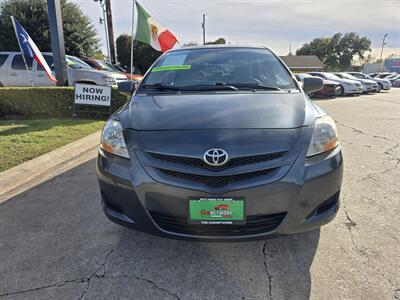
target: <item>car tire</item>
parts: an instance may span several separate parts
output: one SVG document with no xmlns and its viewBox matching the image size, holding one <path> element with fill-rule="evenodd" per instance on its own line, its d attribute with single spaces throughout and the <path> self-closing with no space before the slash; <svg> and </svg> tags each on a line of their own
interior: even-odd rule
<svg viewBox="0 0 400 300">
<path fill-rule="evenodd" d="M 344 88 L 341 84 L 340 86 L 340 90 L 338 95 L 341 96 L 345 95 L 344 94 Z"/>
<path fill-rule="evenodd" d="M 376 92 L 378 93 L 382 91 L 383 87 L 384 86 L 380 83 L 378 83 L 378 88 Z"/>
</svg>

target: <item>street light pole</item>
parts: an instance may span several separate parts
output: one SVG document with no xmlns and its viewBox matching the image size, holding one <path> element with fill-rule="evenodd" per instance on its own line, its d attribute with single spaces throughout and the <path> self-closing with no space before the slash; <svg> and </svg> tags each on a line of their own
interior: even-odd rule
<svg viewBox="0 0 400 300">
<path fill-rule="evenodd" d="M 206 35 L 205 37 L 206 33 L 206 14 L 203 14 L 203 20 L 201 24 L 202 25 L 203 35 L 203 45 L 207 44 L 206 43 Z"/>
<path fill-rule="evenodd" d="M 106 17 L 106 13 L 105 2 L 104 4 L 103 0 L 94 0 L 94 2 L 99 2 L 100 5 L 102 10 L 103 16 L 102 22 L 104 23 L 105 30 L 105 34 L 107 50 L 107 61 L 110 62 L 111 62 L 110 48 L 109 41 L 108 31 Z"/>
<path fill-rule="evenodd" d="M 137 1 L 133 0 L 132 12 L 132 16 L 131 33 L 131 44 L 130 69 L 130 80 L 132 80 L 133 70 L 133 55 L 134 47 L 135 33 L 134 28 L 135 30 L 135 22 L 134 24 L 135 16 L 135 10 L 136 2 Z"/>
<path fill-rule="evenodd" d="M 380 63 L 379 70 L 381 73 L 383 64 L 382 58 L 384 45 L 386 45 L 385 40 L 388 35 L 388 33 L 386 33 L 383 38 L 381 51 L 380 58 Z"/>
</svg>

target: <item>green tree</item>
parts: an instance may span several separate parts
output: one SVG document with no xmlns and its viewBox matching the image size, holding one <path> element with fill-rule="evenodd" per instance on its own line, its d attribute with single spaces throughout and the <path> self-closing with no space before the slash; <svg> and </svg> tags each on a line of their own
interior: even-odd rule
<svg viewBox="0 0 400 300">
<path fill-rule="evenodd" d="M 150 46 L 139 41 L 135 40 L 133 50 L 133 65 L 139 68 L 143 75 L 154 62 L 162 53 L 154 49 Z M 123 34 L 118 37 L 116 41 L 117 55 L 118 60 L 123 67 L 130 71 L 131 55 L 131 35 Z"/>
<path fill-rule="evenodd" d="M 222 44 L 226 44 L 226 39 L 224 38 L 219 38 L 214 41 L 206 42 L 206 45 L 213 45 Z"/>
<path fill-rule="evenodd" d="M 189 47 L 198 46 L 198 43 L 196 42 L 190 41 L 188 42 L 183 44 L 182 47 Z"/>
<path fill-rule="evenodd" d="M 356 55 L 360 59 L 364 59 L 367 51 L 371 52 L 371 41 L 366 37 L 361 37 L 357 34 L 353 32 L 344 34 L 340 33 L 337 33 L 328 38 L 316 38 L 309 43 L 306 43 L 296 51 L 296 55 L 316 55 L 324 64 L 327 70 L 345 70 L 351 68 L 353 59 Z"/>
<path fill-rule="evenodd" d="M 0 51 L 19 51 L 18 44 L 15 35 L 10 16 L 14 16 L 25 29 L 41 51 L 47 51 L 51 52 L 51 42 L 50 37 L 47 4 L 46 0 L 6 0 L 0 4 Z M 96 32 L 90 20 L 82 11 L 78 5 L 66 0 L 61 0 L 61 7 L 63 22 L 64 37 L 66 53 L 78 56 L 93 56 L 99 48 L 99 40 Z"/>
</svg>

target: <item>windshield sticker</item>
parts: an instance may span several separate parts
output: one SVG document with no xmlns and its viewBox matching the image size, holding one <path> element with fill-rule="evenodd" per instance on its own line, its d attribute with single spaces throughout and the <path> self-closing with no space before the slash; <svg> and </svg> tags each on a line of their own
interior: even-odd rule
<svg viewBox="0 0 400 300">
<path fill-rule="evenodd" d="M 156 67 L 151 70 L 151 72 L 157 72 L 170 71 L 185 70 L 189 70 L 191 69 L 191 65 L 176 65 L 174 66 L 164 66 Z"/>
<path fill-rule="evenodd" d="M 66 58 L 67 65 L 73 65 L 76 63 L 74 62 L 68 58 Z"/>
<path fill-rule="evenodd" d="M 177 66 L 184 65 L 185 61 L 187 57 L 187 53 L 185 52 L 181 53 L 172 53 L 165 57 L 164 61 L 161 64 L 161 66 Z"/>
</svg>

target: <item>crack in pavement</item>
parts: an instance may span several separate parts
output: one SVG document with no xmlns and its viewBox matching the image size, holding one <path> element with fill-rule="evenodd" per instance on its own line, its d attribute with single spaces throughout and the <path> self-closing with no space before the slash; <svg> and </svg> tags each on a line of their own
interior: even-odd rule
<svg viewBox="0 0 400 300">
<path fill-rule="evenodd" d="M 336 123 L 346 128 L 352 129 L 354 132 L 366 135 L 371 137 L 385 140 L 393 142 L 397 144 L 400 142 L 391 139 L 387 137 L 379 135 L 371 134 L 356 128 L 345 124 L 337 120 L 335 120 Z"/>
<path fill-rule="evenodd" d="M 77 278 L 79 279 L 74 279 L 62 281 L 55 283 L 42 286 L 19 291 L 9 292 L 2 294 L 0 294 L 0 297 L 12 296 L 14 295 L 32 292 L 50 288 L 55 287 L 61 287 L 67 284 L 72 283 L 77 283 L 77 284 L 86 282 L 87 279 L 85 278 Z"/>
<path fill-rule="evenodd" d="M 86 283 L 86 286 L 80 297 L 80 299 L 84 299 L 83 298 L 89 288 L 90 282 L 93 277 L 95 277 L 99 278 L 104 277 L 105 273 L 105 266 L 107 262 L 109 257 L 114 250 L 115 249 L 112 249 L 107 252 L 104 261 L 89 277 L 85 277 L 68 280 L 66 280 L 42 286 L 19 291 L 9 292 L 2 294 L 0 294 L 0 297 L 2 297 L 14 295 L 22 293 L 26 293 L 54 287 L 61 287 L 67 284 L 72 283 Z M 96 274 L 98 273 L 100 269 L 103 269 L 103 274 L 101 275 Z"/>
<path fill-rule="evenodd" d="M 149 279 L 132 274 L 119 274 L 121 275 L 108 276 L 104 276 L 101 278 L 109 279 L 113 279 L 124 278 L 133 279 L 137 280 L 144 281 L 150 284 L 159 290 L 167 293 L 175 298 L 179 300 L 181 300 L 181 298 L 175 293 L 167 289 L 160 286 L 155 282 Z"/>
<path fill-rule="evenodd" d="M 172 292 L 165 288 L 161 287 L 153 281 L 133 274 L 129 275 L 123 274 L 124 275 L 108 276 L 106 274 L 106 265 L 108 261 L 110 256 L 114 251 L 114 247 L 107 252 L 103 261 L 89 277 L 85 277 L 74 279 L 62 281 L 38 287 L 17 291 L 0 294 L 0 297 L 12 296 L 18 294 L 27 293 L 49 288 L 56 287 L 61 287 L 67 284 L 71 283 L 75 283 L 79 284 L 82 283 L 86 283 L 86 286 L 83 290 L 79 299 L 84 299 L 90 287 L 91 280 L 94 278 L 99 279 L 106 279 L 127 278 L 139 280 L 144 281 L 150 284 L 155 287 L 159 290 L 167 293 L 179 300 L 182 300 L 176 293 Z"/>
<path fill-rule="evenodd" d="M 105 276 L 106 270 L 106 264 L 110 256 L 114 251 L 114 247 L 107 252 L 102 264 L 87 278 L 85 282 L 87 283 L 86 286 L 82 292 L 82 293 L 79 299 L 83 300 L 85 296 L 90 287 L 91 280 L 94 278 L 102 278 Z M 103 271 L 101 275 L 98 275 L 98 273 L 102 268 L 102 272 Z"/>
<path fill-rule="evenodd" d="M 350 237 L 353 245 L 358 251 L 360 253 L 366 258 L 371 268 L 372 268 L 386 280 L 387 280 L 391 287 L 392 291 L 396 291 L 396 289 L 394 286 L 394 284 L 390 278 L 377 267 L 375 265 L 374 261 L 369 257 L 368 253 L 360 248 L 355 241 L 354 234 L 353 236 L 352 228 L 356 227 L 357 223 L 353 221 L 350 217 L 348 213 L 345 205 L 343 205 L 343 209 L 345 214 L 348 221 L 345 224 L 350 234 Z M 393 292 L 393 296 L 394 294 L 396 292 Z"/>
<path fill-rule="evenodd" d="M 270 272 L 268 268 L 267 259 L 267 241 L 264 241 L 263 248 L 262 246 L 262 251 L 264 258 L 264 267 L 268 277 L 268 287 L 269 299 L 273 299 L 272 294 L 272 279 L 273 277 Z"/>
</svg>

